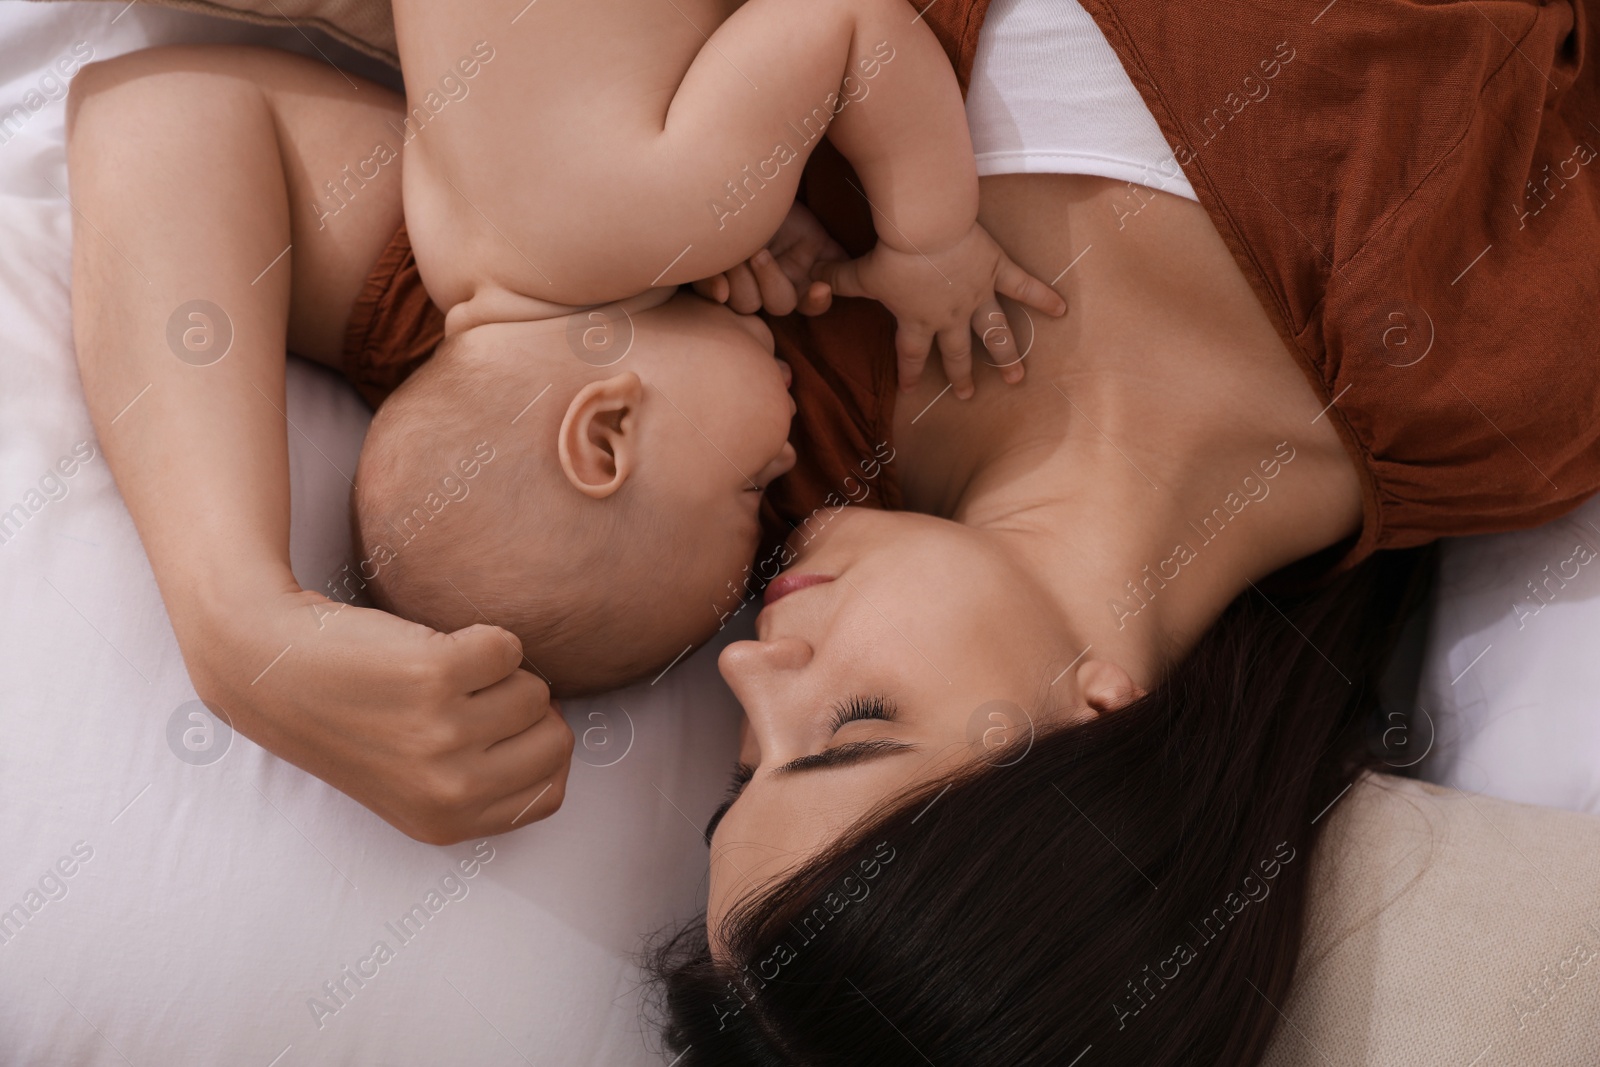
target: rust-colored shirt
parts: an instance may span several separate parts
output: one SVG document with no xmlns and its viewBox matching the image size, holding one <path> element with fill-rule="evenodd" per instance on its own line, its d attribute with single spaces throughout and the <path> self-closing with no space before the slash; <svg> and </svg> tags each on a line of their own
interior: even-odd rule
<svg viewBox="0 0 1600 1067">
<path fill-rule="evenodd" d="M 1566 512 L 1600 488 L 1600 126 L 1600 34 L 1586 0 L 1433 0 L 1288 0 L 1244 6 L 1162 0 L 1083 0 L 1148 105 L 1203 204 L 1274 323 L 1324 399 L 1363 479 L 1365 522 L 1346 565 L 1380 549 L 1540 524 Z M 966 85 L 988 0 L 941 0 L 925 12 Z"/>
<path fill-rule="evenodd" d="M 433 303 L 424 288 L 406 228 L 403 222 L 374 265 L 355 303 L 345 332 L 340 371 L 374 409 L 406 378 L 430 357 L 443 337 L 444 315 Z"/>
</svg>

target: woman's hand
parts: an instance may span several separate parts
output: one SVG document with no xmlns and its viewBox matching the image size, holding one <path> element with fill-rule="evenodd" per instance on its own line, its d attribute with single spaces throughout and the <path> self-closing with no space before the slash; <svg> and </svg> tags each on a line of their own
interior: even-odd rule
<svg viewBox="0 0 1600 1067">
<path fill-rule="evenodd" d="M 375 610 L 343 605 L 307 591 L 281 594 L 256 610 L 210 611 L 204 624 L 179 635 L 197 692 L 246 736 L 352 797 L 409 836 L 438 846 L 508 831 L 551 815 L 562 803 L 574 741 L 544 682 L 524 669 L 519 639 L 499 627 L 476 625 L 447 635 Z"/>
<path fill-rule="evenodd" d="M 744 315 L 763 310 L 774 315 L 786 315 L 796 311 L 809 316 L 823 314 L 831 304 L 832 292 L 827 283 L 813 279 L 813 269 L 819 262 L 847 260 L 847 254 L 806 207 L 796 202 L 768 244 L 749 259 L 724 273 L 694 283 L 693 288 L 700 296 L 726 305 Z"/>
<path fill-rule="evenodd" d="M 1007 383 L 1017 384 L 1025 375 L 1013 331 L 996 298 L 1001 294 L 1051 316 L 1065 315 L 1066 303 L 1054 290 L 1012 262 L 983 228 L 975 223 L 958 243 L 938 252 L 900 251 L 881 240 L 866 256 L 845 262 L 819 262 L 812 272 L 838 296 L 875 298 L 884 304 L 898 319 L 896 343 L 900 388 L 908 391 L 920 380 L 933 340 L 937 337 L 945 373 L 959 399 L 972 396 L 971 334 L 976 332 Z"/>
</svg>

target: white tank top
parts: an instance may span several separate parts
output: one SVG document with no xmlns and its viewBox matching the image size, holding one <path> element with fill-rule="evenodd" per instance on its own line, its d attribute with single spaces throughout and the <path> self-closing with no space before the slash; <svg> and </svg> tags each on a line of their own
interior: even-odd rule
<svg viewBox="0 0 1600 1067">
<path fill-rule="evenodd" d="M 980 176 L 1013 173 L 1087 174 L 1131 182 L 1191 199 L 1197 199 L 1157 124 L 1102 32 L 1078 0 L 993 0 L 980 32 L 966 106 Z"/>
</svg>

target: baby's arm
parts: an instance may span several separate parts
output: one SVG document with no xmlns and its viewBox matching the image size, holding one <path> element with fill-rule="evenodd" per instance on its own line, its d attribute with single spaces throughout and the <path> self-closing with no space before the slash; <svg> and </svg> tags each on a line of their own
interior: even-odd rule
<svg viewBox="0 0 1600 1067">
<path fill-rule="evenodd" d="M 1023 374 L 1008 325 L 995 296 L 997 292 L 1051 314 L 1063 313 L 1066 305 L 1050 288 L 1013 264 L 977 223 L 978 183 L 962 100 L 948 61 L 933 34 L 904 0 L 834 0 L 809 5 L 782 0 L 750 0 L 717 30 L 688 72 L 668 112 L 667 133 L 735 145 L 754 162 L 740 167 L 707 207 L 723 241 L 707 254 L 737 255 L 753 235 L 737 227 L 748 213 L 759 233 L 770 233 L 786 209 L 801 167 L 824 130 L 858 173 L 879 237 L 878 247 L 860 261 L 827 264 L 817 273 L 838 295 L 875 297 L 900 319 L 897 343 L 903 387 L 918 379 L 933 339 L 938 338 L 948 374 L 958 396 L 971 395 L 970 330 L 979 333 L 1011 382 Z M 801 308 L 809 311 L 822 303 L 814 292 Z M 777 190 L 767 189 L 775 175 L 783 181 Z M 781 121 L 777 135 L 761 135 Z"/>
<path fill-rule="evenodd" d="M 502 831 L 549 813 L 559 804 L 572 740 L 537 679 L 519 670 L 515 638 L 489 626 L 441 635 L 376 611 L 342 606 L 299 587 L 289 567 L 289 486 L 284 399 L 285 346 L 327 363 L 336 360 L 353 299 L 400 218 L 399 174 L 369 180 L 340 216 L 319 224 L 316 187 L 366 155 L 399 105 L 394 95 L 368 82 L 357 92 L 329 66 L 269 50 L 204 47 L 156 49 L 89 66 L 75 79 L 69 113 L 69 168 L 75 213 L 73 307 L 80 372 L 99 439 L 149 556 L 196 691 L 256 742 L 338 787 L 414 837 L 441 842 Z M 556 786 L 532 812 L 524 808 L 546 780 Z"/>
</svg>

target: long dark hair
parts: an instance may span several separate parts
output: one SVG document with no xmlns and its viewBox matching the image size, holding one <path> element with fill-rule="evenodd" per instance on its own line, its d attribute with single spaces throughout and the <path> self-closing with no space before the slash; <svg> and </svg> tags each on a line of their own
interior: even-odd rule
<svg viewBox="0 0 1600 1067">
<path fill-rule="evenodd" d="M 1246 592 L 1147 696 L 1113 714 L 1038 736 L 1025 757 L 1008 766 L 983 765 L 899 799 L 889 813 L 870 818 L 772 890 L 734 910 L 718 940 L 728 948 L 713 960 L 703 919 L 672 937 L 653 955 L 661 1036 L 681 1067 L 724 1065 L 996 1065 L 1141 1065 L 1254 1064 L 1263 1055 L 1289 991 L 1299 952 L 1311 854 L 1327 810 L 1374 760 L 1362 742 L 1363 717 L 1375 706 L 1376 679 L 1402 610 L 1418 596 L 1424 554 L 1383 554 L 1311 591 L 1286 596 Z"/>
</svg>

